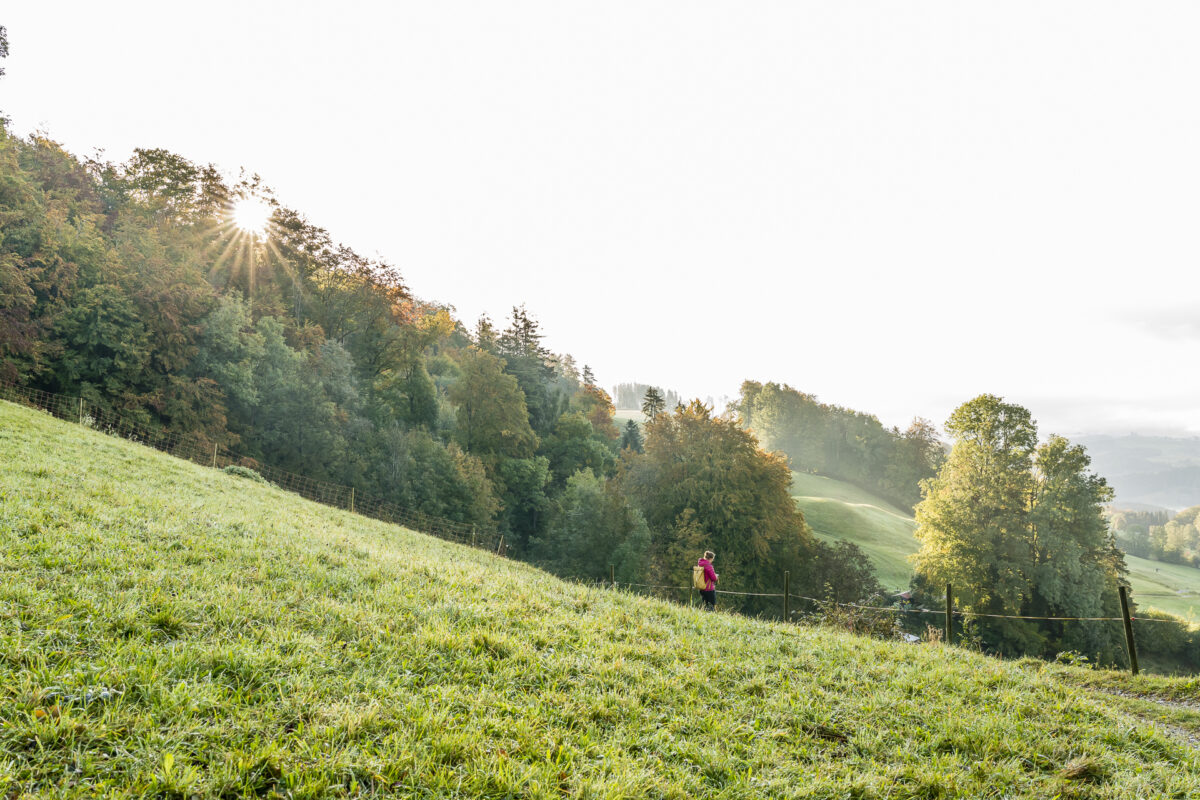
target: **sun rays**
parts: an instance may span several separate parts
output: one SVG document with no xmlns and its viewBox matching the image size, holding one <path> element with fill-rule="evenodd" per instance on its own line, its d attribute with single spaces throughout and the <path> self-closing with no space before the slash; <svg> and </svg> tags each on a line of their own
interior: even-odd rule
<svg viewBox="0 0 1200 800">
<path fill-rule="evenodd" d="M 231 211 L 232 222 L 239 229 L 245 232 L 260 236 L 266 234 L 274 211 L 273 207 L 263 199 L 253 196 L 246 196 L 237 200 L 233 205 Z"/>
<path fill-rule="evenodd" d="M 261 196 L 247 193 L 239 195 L 230 203 L 214 231 L 214 238 L 210 247 L 220 251 L 209 270 L 209 277 L 213 278 L 223 270 L 227 273 L 226 285 L 244 285 L 249 300 L 253 302 L 259 269 L 269 264 L 281 265 L 287 274 L 292 275 L 291 265 L 278 250 L 274 241 L 277 228 L 274 218 L 276 206 Z"/>
</svg>

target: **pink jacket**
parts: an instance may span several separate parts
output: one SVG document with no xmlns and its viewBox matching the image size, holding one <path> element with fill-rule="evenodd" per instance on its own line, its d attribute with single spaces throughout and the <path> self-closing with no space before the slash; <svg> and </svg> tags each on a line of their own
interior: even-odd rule
<svg viewBox="0 0 1200 800">
<path fill-rule="evenodd" d="M 705 592 L 714 590 L 717 582 L 717 576 L 711 562 L 701 557 L 696 563 L 703 568 L 706 580 Z"/>
</svg>

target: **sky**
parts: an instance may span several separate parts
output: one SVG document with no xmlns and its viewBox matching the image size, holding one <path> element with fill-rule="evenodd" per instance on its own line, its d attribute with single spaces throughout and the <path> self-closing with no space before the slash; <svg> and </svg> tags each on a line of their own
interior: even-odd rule
<svg viewBox="0 0 1200 800">
<path fill-rule="evenodd" d="M 603 386 L 636 379 L 700 397 L 736 397 L 742 380 L 776 381 L 904 427 L 917 415 L 941 424 L 957 405 L 985 391 L 1029 407 L 1043 433 L 1156 433 L 1200 436 L 1200 224 L 1199 3 L 1077 2 L 619 2 L 268 2 L 138 3 L 9 3 L 1 19 L 10 41 L 0 107 L 19 135 L 42 129 L 76 155 L 123 160 L 137 147 L 162 147 L 235 175 L 240 167 L 260 175 L 280 199 L 348 245 L 399 266 L 417 296 L 452 304 L 469 327 L 483 313 L 500 323 L 522 302 L 542 324 L 548 346 L 591 366 Z"/>
</svg>

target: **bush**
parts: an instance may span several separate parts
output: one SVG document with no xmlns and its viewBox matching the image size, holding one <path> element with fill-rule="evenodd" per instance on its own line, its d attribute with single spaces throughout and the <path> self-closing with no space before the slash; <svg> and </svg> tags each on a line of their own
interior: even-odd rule
<svg viewBox="0 0 1200 800">
<path fill-rule="evenodd" d="M 225 473 L 248 479 L 260 483 L 265 484 L 269 483 L 262 475 L 251 469 L 237 465 L 228 465 L 223 470 Z"/>
<path fill-rule="evenodd" d="M 872 595 L 862 606 L 853 606 L 837 603 L 831 600 L 819 603 L 816 611 L 807 616 L 807 620 L 819 626 L 835 628 L 883 639 L 901 639 L 904 632 L 901 625 L 900 614 L 897 609 L 889 609 L 880 605 L 884 600 L 880 595 Z"/>
</svg>

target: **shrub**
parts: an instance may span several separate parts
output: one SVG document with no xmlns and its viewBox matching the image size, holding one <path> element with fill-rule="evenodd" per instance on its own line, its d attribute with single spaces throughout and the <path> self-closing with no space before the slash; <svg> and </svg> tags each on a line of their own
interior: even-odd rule
<svg viewBox="0 0 1200 800">
<path fill-rule="evenodd" d="M 269 482 L 262 476 L 254 470 L 238 465 L 228 465 L 223 470 L 225 473 L 248 479 L 256 482 L 265 484 Z"/>
<path fill-rule="evenodd" d="M 894 609 L 887 609 L 880 606 L 883 599 L 878 595 L 872 595 L 862 606 L 853 606 L 827 601 L 818 604 L 818 609 L 806 618 L 811 622 L 819 626 L 836 628 L 883 639 L 895 639 L 902 638 L 903 631 L 899 613 Z"/>
</svg>

